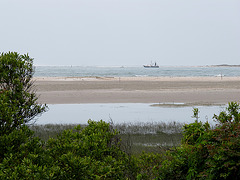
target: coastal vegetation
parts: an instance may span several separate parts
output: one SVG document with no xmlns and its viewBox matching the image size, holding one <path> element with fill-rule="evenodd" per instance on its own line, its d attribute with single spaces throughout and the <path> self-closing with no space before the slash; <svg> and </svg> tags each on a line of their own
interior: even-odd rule
<svg viewBox="0 0 240 180">
<path fill-rule="evenodd" d="M 130 124 L 115 125 L 102 121 L 97 122 L 89 119 L 87 126 L 77 125 L 73 127 L 69 125 L 65 126 L 55 125 L 36 126 L 32 122 L 34 118 L 47 110 L 47 106 L 38 104 L 37 97 L 33 88 L 32 76 L 34 71 L 33 66 L 33 60 L 27 55 L 21 55 L 17 53 L 10 52 L 0 54 L 0 175 L 0 179 L 135 179 L 139 180 L 144 179 L 239 179 L 240 175 L 240 122 L 239 104 L 235 102 L 230 102 L 227 108 L 218 115 L 212 116 L 218 125 L 211 127 L 208 122 L 203 123 L 198 120 L 199 113 L 197 109 L 193 109 L 193 118 L 195 119 L 193 123 L 183 125 L 175 123 L 166 125 L 160 124 L 128 125 Z M 167 143 L 163 143 L 165 138 Z"/>
</svg>

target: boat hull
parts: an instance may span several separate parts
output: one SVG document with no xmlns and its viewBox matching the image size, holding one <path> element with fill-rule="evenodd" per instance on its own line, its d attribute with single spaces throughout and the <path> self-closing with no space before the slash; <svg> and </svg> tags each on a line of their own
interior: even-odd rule
<svg viewBox="0 0 240 180">
<path fill-rule="evenodd" d="M 159 68 L 159 66 L 154 66 L 144 65 L 144 68 Z"/>
</svg>

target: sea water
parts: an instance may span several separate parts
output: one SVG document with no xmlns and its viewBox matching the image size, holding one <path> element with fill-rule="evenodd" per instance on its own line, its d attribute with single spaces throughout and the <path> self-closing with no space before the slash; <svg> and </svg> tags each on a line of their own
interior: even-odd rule
<svg viewBox="0 0 240 180">
<path fill-rule="evenodd" d="M 35 72 L 34 76 L 37 77 L 138 77 L 138 76 L 142 77 L 146 76 L 147 77 L 198 77 L 196 76 L 205 77 L 221 76 L 233 77 L 240 76 L 240 67 L 221 66 L 217 66 L 213 67 L 214 66 L 191 67 L 163 67 L 155 68 L 133 67 L 106 67 L 86 66 L 88 67 L 80 66 L 35 66 Z"/>
</svg>

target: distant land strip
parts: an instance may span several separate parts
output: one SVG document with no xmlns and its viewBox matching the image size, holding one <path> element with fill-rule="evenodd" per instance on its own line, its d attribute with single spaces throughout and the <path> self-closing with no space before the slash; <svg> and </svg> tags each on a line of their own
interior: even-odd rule
<svg viewBox="0 0 240 180">
<path fill-rule="evenodd" d="M 202 105 L 203 104 L 226 104 L 231 101 L 240 102 L 240 77 L 161 77 L 141 77 L 129 78 L 125 77 L 107 78 L 75 78 L 74 79 L 68 78 L 35 78 L 34 84 L 38 95 L 39 95 L 39 102 L 50 104 L 70 104 L 93 103 L 167 103 L 171 102 L 178 103 L 189 103 Z"/>
</svg>

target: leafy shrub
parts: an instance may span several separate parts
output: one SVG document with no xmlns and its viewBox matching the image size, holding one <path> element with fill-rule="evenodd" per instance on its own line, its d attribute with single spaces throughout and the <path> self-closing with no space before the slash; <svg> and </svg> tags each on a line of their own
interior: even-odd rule
<svg viewBox="0 0 240 180">
<path fill-rule="evenodd" d="M 55 139 L 49 139 L 45 144 L 37 138 L 32 136 L 32 131 L 29 130 L 27 126 L 22 126 L 24 131 L 13 131 L 10 136 L 17 141 L 19 136 L 28 136 L 28 140 L 19 145 L 18 151 L 12 151 L 11 146 L 9 146 L 5 155 L 0 164 L 0 179 L 133 179 L 136 177 L 138 169 L 135 159 L 130 158 L 129 156 L 120 149 L 120 141 L 115 130 L 113 130 L 109 124 L 103 121 L 97 122 L 89 120 L 88 125 L 84 129 L 79 126 L 77 126 L 75 130 L 66 130 Z"/>
<path fill-rule="evenodd" d="M 138 163 L 139 169 L 140 169 L 137 176 L 137 179 L 154 179 L 158 177 L 158 171 L 159 167 L 162 163 L 163 159 L 163 155 L 159 153 L 147 153 L 143 152 L 136 160 Z"/>
<path fill-rule="evenodd" d="M 46 110 L 46 105 L 41 105 L 37 103 L 37 97 L 33 89 L 33 83 L 31 80 L 34 72 L 33 65 L 33 59 L 26 55 L 19 55 L 18 53 L 11 52 L 7 53 L 2 53 L 0 56 L 0 179 L 31 179 L 31 172 L 35 172 L 38 168 L 39 170 L 43 167 L 39 166 L 41 154 L 43 151 L 41 143 L 38 138 L 33 138 L 33 132 L 25 125 L 35 117 Z"/>
<path fill-rule="evenodd" d="M 109 124 L 103 121 L 97 122 L 89 120 L 86 128 L 82 129 L 81 126 L 77 126 L 76 131 L 70 130 L 66 130 L 56 139 L 50 139 L 47 143 L 47 152 L 52 160 L 52 163 L 60 168 L 62 174 L 59 175 L 59 178 L 64 179 L 75 179 L 79 178 L 84 179 L 123 179 L 129 176 L 133 176 L 129 170 L 129 166 L 135 166 L 133 162 L 130 161 L 128 157 L 120 148 L 120 142 L 117 136 L 117 132 L 111 128 Z"/>
<path fill-rule="evenodd" d="M 18 147 L 18 151 L 12 151 L 12 149 L 15 145 L 13 144 L 12 146 L 8 147 L 8 150 L 1 162 L 0 165 L 0 179 L 47 179 L 51 178 L 52 171 L 53 172 L 55 172 L 51 169 L 54 167 L 48 165 L 46 162 L 47 158 L 44 152 L 43 145 L 39 139 L 37 138 L 30 137 L 28 140 L 23 143 Z M 9 136 L 17 141 L 19 138 L 14 136 L 24 136 L 28 133 L 32 134 L 26 126 L 25 126 L 22 131 L 13 131 Z M 26 131 L 28 132 L 23 132 Z"/>
<path fill-rule="evenodd" d="M 2 53 L 0 56 L 0 145 L 1 149 L 0 154 L 0 163 L 3 158 L 5 153 L 8 153 L 14 151 L 19 151 L 18 147 L 27 140 L 29 131 L 26 131 L 26 127 L 21 127 L 24 125 L 32 120 L 32 119 L 46 110 L 46 106 L 37 103 L 37 97 L 35 93 L 32 89 L 32 83 L 31 79 L 33 75 L 33 60 L 27 55 L 20 55 L 17 53 L 10 52 L 8 53 Z"/>
<path fill-rule="evenodd" d="M 215 120 L 220 123 L 215 129 L 210 129 L 208 123 L 203 124 L 200 122 L 195 121 L 195 123 L 189 124 L 184 127 L 184 131 L 182 145 L 172 152 L 168 152 L 165 157 L 169 158 L 160 165 L 158 179 L 239 179 L 240 175 L 240 140 L 239 107 L 240 106 L 236 103 L 233 102 L 228 105 L 227 112 L 221 112 L 219 116 L 214 115 Z"/>
<path fill-rule="evenodd" d="M 0 134 L 6 134 L 17 128 L 23 124 L 30 122 L 34 117 L 40 114 L 46 110 L 46 105 L 41 105 L 37 103 L 37 96 L 32 88 L 33 86 L 32 77 L 34 72 L 33 65 L 33 59 L 26 55 L 21 55 L 17 53 L 13 52 L 5 53 L 0 54 L 0 105 L 1 103 L 0 110 Z"/>
</svg>

